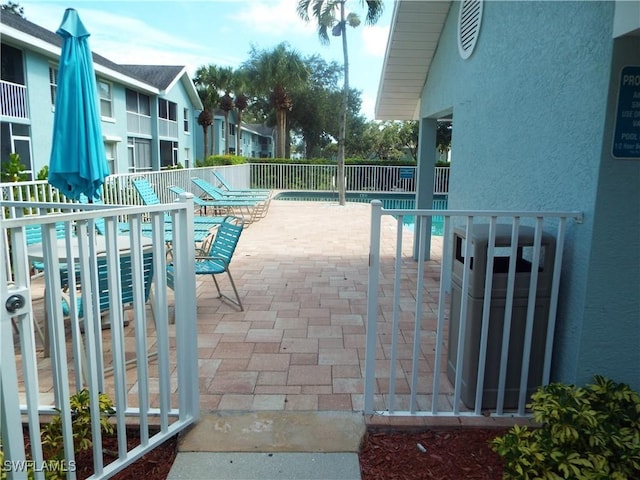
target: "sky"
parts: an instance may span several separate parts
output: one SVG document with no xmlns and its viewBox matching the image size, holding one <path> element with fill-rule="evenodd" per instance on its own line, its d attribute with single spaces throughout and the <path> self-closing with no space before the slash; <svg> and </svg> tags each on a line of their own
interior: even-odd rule
<svg viewBox="0 0 640 480">
<path fill-rule="evenodd" d="M 116 63 L 125 64 L 186 65 L 192 77 L 199 66 L 212 64 L 237 68 L 248 58 L 252 45 L 261 50 L 270 50 L 285 41 L 303 57 L 319 53 L 326 61 L 336 60 L 341 66 L 343 61 L 341 37 L 331 37 L 330 46 L 321 45 L 314 22 L 307 23 L 298 17 L 296 11 L 297 0 L 240 0 L 100 1 L 16 0 L 23 8 L 26 19 L 54 32 L 58 29 L 66 8 L 75 8 L 90 34 L 89 42 L 92 50 Z M 347 31 L 350 87 L 361 90 L 362 106 L 361 114 L 373 120 L 375 103 L 392 14 L 393 1 L 385 0 L 383 15 L 374 26 L 365 26 L 364 22 L 356 29 L 351 28 Z M 346 2 L 363 20 L 365 12 L 358 1 L 353 0 Z"/>
</svg>

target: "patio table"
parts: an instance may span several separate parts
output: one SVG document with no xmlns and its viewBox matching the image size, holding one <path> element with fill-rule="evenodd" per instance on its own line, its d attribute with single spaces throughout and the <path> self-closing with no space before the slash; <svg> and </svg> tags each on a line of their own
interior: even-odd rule
<svg viewBox="0 0 640 480">
<path fill-rule="evenodd" d="M 37 243 L 27 246 L 27 253 L 30 261 L 37 261 L 42 262 L 44 259 L 43 243 Z M 56 246 L 57 256 L 60 262 L 66 262 L 69 260 L 67 255 L 67 243 L 65 238 L 57 239 Z M 130 250 L 131 246 L 129 235 L 117 235 L 118 250 L 123 251 Z M 95 235 L 95 240 L 96 254 L 106 253 L 106 237 L 99 235 Z M 79 246 L 77 237 L 72 237 L 70 241 L 71 251 L 74 260 L 79 260 Z M 141 238 L 141 247 L 147 247 L 152 245 L 151 239 L 143 235 Z"/>
<path fill-rule="evenodd" d="M 69 260 L 66 238 L 61 238 L 56 241 L 55 247 L 60 264 L 60 269 L 61 275 L 68 275 L 68 270 L 67 263 Z M 45 256 L 43 243 L 38 243 L 27 246 L 27 252 L 30 262 L 36 261 L 43 262 Z M 42 339 L 44 346 L 44 356 L 48 357 L 50 353 L 49 338 L 49 318 L 53 318 L 49 314 L 48 307 L 53 299 L 49 299 L 45 304 L 45 322 L 44 335 Z M 117 235 L 118 252 L 128 252 L 131 248 L 131 238 L 127 235 Z M 94 238 L 95 243 L 96 255 L 105 254 L 107 250 L 106 245 L 106 237 L 99 235 L 95 235 Z M 80 257 L 78 237 L 72 237 L 70 240 L 70 250 L 74 263 L 78 262 Z M 141 246 L 145 251 L 153 246 L 151 238 L 142 236 L 140 240 Z M 50 295 L 45 282 L 44 294 L 45 300 Z"/>
</svg>

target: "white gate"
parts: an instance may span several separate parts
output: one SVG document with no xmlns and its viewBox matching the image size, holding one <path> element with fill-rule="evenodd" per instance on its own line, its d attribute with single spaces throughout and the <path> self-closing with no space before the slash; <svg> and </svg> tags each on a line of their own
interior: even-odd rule
<svg viewBox="0 0 640 480">
<path fill-rule="evenodd" d="M 387 210 L 377 200 L 372 202 L 371 235 L 366 343 L 364 414 L 397 415 L 526 415 L 526 404 L 536 386 L 548 384 L 567 220 L 573 219 L 579 224 L 583 216 L 577 212 L 445 211 L 439 210 Z M 403 243 L 403 218 L 407 216 L 415 216 L 418 234 L 417 262 Z M 437 216 L 444 222 L 441 259 L 428 260 L 432 220 Z M 381 237 L 387 235 L 385 242 L 391 242 L 386 231 L 381 231 L 382 216 L 397 217 L 394 255 L 381 256 Z"/>
<path fill-rule="evenodd" d="M 91 478 L 109 478 L 196 420 L 199 414 L 194 256 L 193 231 L 186 226 L 193 224 L 193 202 L 186 194 L 175 204 L 137 207 L 48 203 L 3 202 L 2 207 L 11 211 L 8 219 L 2 219 L 0 278 L 0 393 L 2 446 L 4 461 L 1 467 L 9 478 L 27 478 L 29 469 L 37 479 L 43 479 L 46 470 L 61 467 L 70 479 L 76 479 L 70 396 L 83 389 L 89 392 L 94 473 Z M 112 400 L 115 412 L 110 420 L 115 425 L 118 447 L 116 460 L 104 465 L 100 422 L 99 393 L 104 393 Z M 63 455 L 55 460 L 44 458 L 40 422 L 46 423 L 52 415 L 59 415 L 62 423 Z M 171 243 L 176 281 L 174 293 L 167 291 L 165 249 Z M 131 435 L 139 436 L 139 445 L 129 450 L 126 438 Z M 29 430 L 30 448 L 27 452 L 23 440 L 23 422 Z M 41 241 L 32 243 L 29 237 L 35 229 Z M 45 294 L 36 299 L 37 283 Z M 24 212 L 33 212 L 34 207 L 40 214 L 23 216 Z M 172 325 L 171 309 L 178 313 Z"/>
</svg>

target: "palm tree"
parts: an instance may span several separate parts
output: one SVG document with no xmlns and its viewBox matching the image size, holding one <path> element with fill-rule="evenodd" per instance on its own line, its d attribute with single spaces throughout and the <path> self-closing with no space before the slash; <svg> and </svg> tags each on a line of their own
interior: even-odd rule
<svg viewBox="0 0 640 480">
<path fill-rule="evenodd" d="M 208 148 L 208 134 L 209 128 L 213 123 L 213 116 L 209 110 L 203 109 L 199 115 L 197 121 L 199 125 L 203 128 L 204 150 L 204 155 L 206 159 Z"/>
<path fill-rule="evenodd" d="M 249 105 L 249 98 L 245 93 L 247 90 L 247 85 L 246 72 L 241 69 L 234 70 L 234 81 L 233 79 L 235 95 L 234 104 L 237 111 L 236 149 L 236 155 L 240 155 L 241 153 L 242 118 L 243 112 Z"/>
<path fill-rule="evenodd" d="M 339 121 L 337 162 L 337 185 L 340 205 L 344 205 L 346 201 L 344 175 L 345 144 L 347 116 L 347 109 L 349 97 L 349 69 L 346 27 L 348 25 L 354 28 L 360 25 L 360 19 L 356 13 L 349 13 L 345 18 L 345 6 L 346 0 L 299 0 L 297 8 L 298 15 L 305 21 L 310 21 L 309 10 L 318 23 L 318 33 L 321 44 L 329 44 L 329 28 L 333 36 L 342 36 L 342 42 L 344 65 L 344 79 Z M 367 7 L 365 23 L 371 25 L 375 24 L 382 14 L 383 8 L 383 0 L 360 0 L 360 4 Z"/>
<path fill-rule="evenodd" d="M 219 68 L 214 65 L 200 67 L 196 72 L 194 81 L 199 97 L 203 104 L 203 111 L 198 118 L 198 124 L 203 128 L 204 140 L 204 156 L 206 157 L 208 153 L 213 154 L 215 146 L 215 127 L 212 131 L 211 146 L 211 151 L 208 152 L 208 135 L 209 127 L 214 124 L 215 108 L 219 101 L 220 97 L 219 90 Z"/>
<path fill-rule="evenodd" d="M 230 154 L 229 136 L 229 113 L 234 107 L 233 99 L 230 94 L 232 90 L 234 73 L 232 67 L 223 67 L 218 70 L 219 77 L 218 78 L 220 88 L 226 93 L 220 98 L 219 107 L 224 112 L 225 124 L 225 143 L 224 154 Z"/>
<path fill-rule="evenodd" d="M 287 43 L 283 42 L 270 51 L 259 51 L 253 46 L 250 52 L 250 58 L 242 67 L 246 72 L 248 80 L 257 93 L 268 94 L 270 103 L 276 114 L 276 156 L 285 159 L 287 134 L 286 130 L 287 118 L 287 112 L 291 110 L 293 104 L 291 94 L 307 81 L 309 74 L 307 67 L 297 52 L 289 49 Z"/>
</svg>

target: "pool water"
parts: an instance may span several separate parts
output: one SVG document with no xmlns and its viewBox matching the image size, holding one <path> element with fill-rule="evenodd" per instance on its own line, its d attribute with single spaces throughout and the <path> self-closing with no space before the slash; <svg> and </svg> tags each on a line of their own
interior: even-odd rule
<svg viewBox="0 0 640 480">
<path fill-rule="evenodd" d="M 383 208 L 390 209 L 411 209 L 415 208 L 415 197 L 413 193 L 399 193 L 395 192 L 385 193 L 366 193 L 346 192 L 346 198 L 347 202 L 368 203 L 375 199 L 381 200 L 383 204 Z M 302 201 L 338 201 L 338 192 L 300 191 L 286 191 L 278 194 L 273 198 L 279 200 Z M 432 235 L 443 236 L 443 229 L 444 217 L 437 216 L 432 217 Z M 441 210 L 447 210 L 447 196 L 439 195 L 434 197 L 432 209 Z M 414 216 L 405 216 L 403 219 L 403 224 L 406 228 L 413 229 L 415 224 L 415 220 Z"/>
</svg>

